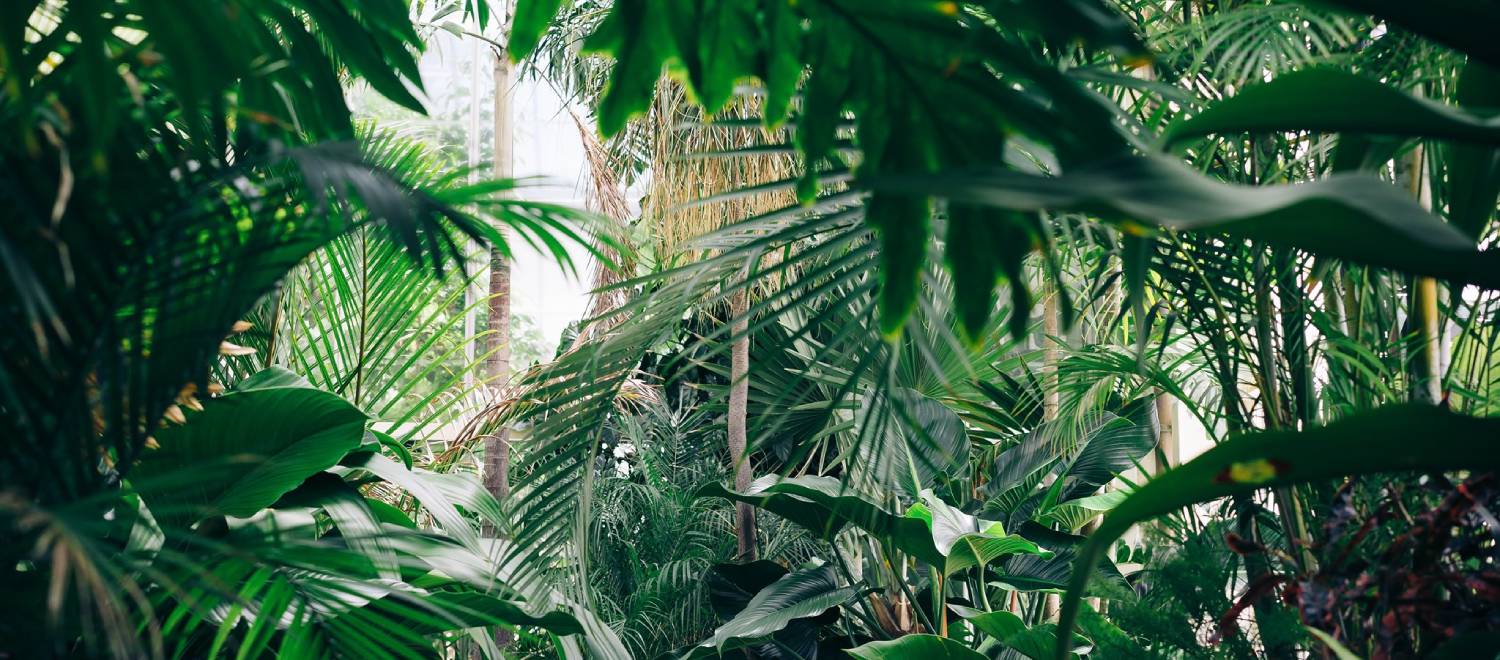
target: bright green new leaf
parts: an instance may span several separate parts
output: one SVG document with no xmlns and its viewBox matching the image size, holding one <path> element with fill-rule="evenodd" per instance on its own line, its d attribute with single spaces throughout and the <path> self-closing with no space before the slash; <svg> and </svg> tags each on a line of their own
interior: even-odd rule
<svg viewBox="0 0 1500 660">
<path fill-rule="evenodd" d="M 566 4 L 571 4 L 570 0 L 517 0 L 514 11 L 510 33 L 506 44 L 508 54 L 512 60 L 518 62 L 532 53 L 547 30 L 552 20 Z M 481 0 L 479 4 L 483 5 L 485 0 Z"/>
</svg>

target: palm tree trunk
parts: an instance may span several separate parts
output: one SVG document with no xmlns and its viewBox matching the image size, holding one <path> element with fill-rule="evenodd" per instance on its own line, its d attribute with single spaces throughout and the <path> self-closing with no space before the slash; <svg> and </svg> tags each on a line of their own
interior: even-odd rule
<svg viewBox="0 0 1500 660">
<path fill-rule="evenodd" d="M 748 452 L 747 422 L 749 352 L 748 319 L 743 317 L 748 308 L 747 293 L 742 290 L 731 296 L 729 303 L 731 317 L 731 362 L 727 428 L 727 439 L 731 461 L 734 467 L 736 489 L 742 492 L 749 489 L 752 479 L 752 469 Z M 739 503 L 736 508 L 737 556 L 743 561 L 753 561 L 756 557 L 755 511 L 749 504 Z"/>
<path fill-rule="evenodd" d="M 509 333 L 511 318 L 511 281 L 510 262 L 497 245 L 490 248 L 490 267 L 485 369 L 486 382 L 494 387 L 502 386 L 511 374 L 511 351 Z M 493 176 L 499 178 L 513 178 L 511 109 L 509 96 L 511 88 L 511 64 L 506 53 L 495 53 L 493 74 L 495 87 L 494 110 L 494 153 Z M 509 496 L 508 472 L 510 463 L 509 428 L 503 425 L 497 431 L 485 437 L 483 479 L 485 489 L 504 504 Z M 504 648 L 514 641 L 514 635 L 506 627 L 496 627 L 494 638 L 497 646 Z M 488 529 L 490 537 L 498 534 L 500 530 Z"/>
<path fill-rule="evenodd" d="M 1047 423 L 1055 422 L 1059 414 L 1060 406 L 1060 392 L 1059 365 L 1063 353 L 1055 338 L 1061 335 L 1060 313 L 1058 302 L 1059 290 L 1047 291 L 1043 301 L 1043 340 L 1044 346 L 1042 372 L 1044 419 Z M 1043 608 L 1042 615 L 1043 620 L 1050 621 L 1056 620 L 1060 607 L 1061 600 L 1057 594 L 1044 594 L 1042 604 Z M 1057 281 L 1056 286 L 1061 287 L 1062 283 Z"/>
<path fill-rule="evenodd" d="M 486 344 L 485 377 L 492 386 L 498 386 L 511 376 L 509 330 L 511 316 L 511 282 L 509 261 L 498 247 L 491 247 L 490 255 L 489 295 Z M 511 84 L 511 65 L 505 54 L 497 54 L 494 61 L 494 80 L 496 88 L 494 107 L 494 177 L 499 178 L 512 178 L 512 139 L 509 92 Z M 498 432 L 486 437 L 484 480 L 486 489 L 503 501 L 509 494 L 507 474 L 509 465 L 508 429 L 502 427 Z"/>
</svg>

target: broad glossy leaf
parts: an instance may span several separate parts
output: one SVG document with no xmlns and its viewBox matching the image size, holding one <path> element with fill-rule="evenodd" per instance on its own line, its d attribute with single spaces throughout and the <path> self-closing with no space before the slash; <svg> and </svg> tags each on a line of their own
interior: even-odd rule
<svg viewBox="0 0 1500 660">
<path fill-rule="evenodd" d="M 909 388 L 895 388 L 888 393 L 880 392 L 870 396 L 861 412 L 865 416 L 874 415 L 890 420 L 880 438 L 866 441 L 861 448 L 859 465 L 853 468 L 858 474 L 869 474 L 881 488 L 890 488 L 914 497 L 924 489 L 934 487 L 940 478 L 955 476 L 966 469 L 971 449 L 966 430 L 958 415 L 940 402 Z"/>
<path fill-rule="evenodd" d="M 724 563 L 714 565 L 703 578 L 708 589 L 710 605 L 721 618 L 731 618 L 740 612 L 758 592 L 788 574 L 788 569 L 770 560 L 758 560 L 744 564 Z"/>
<path fill-rule="evenodd" d="M 1021 536 L 1006 534 L 1000 523 L 979 519 L 943 502 L 929 490 L 922 493 L 921 502 L 913 506 L 906 515 L 924 520 L 930 524 L 933 546 L 945 558 L 941 565 L 944 575 L 951 575 L 971 567 L 987 565 L 1002 557 L 1023 554 L 1035 555 L 1043 559 L 1051 559 L 1053 554 Z"/>
<path fill-rule="evenodd" d="M 851 488 L 831 477 L 804 476 L 786 479 L 772 475 L 757 479 L 745 494 L 731 491 L 718 484 L 709 484 L 698 491 L 697 497 L 718 497 L 751 504 L 787 519 L 807 529 L 819 538 L 831 539 L 849 525 L 854 525 L 878 538 L 892 542 L 909 553 L 931 564 L 941 564 L 943 557 L 932 544 L 930 529 L 926 521 L 889 512 L 876 502 L 875 497 Z"/>
<path fill-rule="evenodd" d="M 1266 83 L 1251 85 L 1236 94 L 1169 128 L 1166 139 L 1173 141 L 1211 134 L 1238 134 L 1243 132 L 1304 130 L 1334 133 L 1358 133 L 1442 139 L 1500 145 L 1500 120 L 1474 115 L 1460 108 L 1413 96 L 1392 86 L 1360 75 L 1333 69 L 1312 69 L 1283 74 Z"/>
<path fill-rule="evenodd" d="M 1214 231 L 1342 259 L 1491 288 L 1500 288 L 1500 251 L 1479 251 L 1467 236 L 1426 211 L 1404 192 L 1366 175 L 1336 175 L 1324 180 L 1300 184 L 1255 187 L 1226 184 L 1209 178 L 1172 159 L 1156 156 L 1114 158 L 1058 177 L 1042 177 L 1006 171 L 877 177 L 869 182 L 876 187 L 909 192 L 924 192 L 955 200 L 1021 211 L 1045 210 L 1082 212 L 1121 222 L 1148 223 L 1175 230 Z"/>
<path fill-rule="evenodd" d="M 758 592 L 735 617 L 718 628 L 710 641 L 716 646 L 722 646 L 731 639 L 763 637 L 781 630 L 796 619 L 816 616 L 847 601 L 857 593 L 854 586 L 839 587 L 836 573 L 831 566 L 824 565 L 805 568 L 789 573 Z"/>
<path fill-rule="evenodd" d="M 303 506 L 320 508 L 327 514 L 345 543 L 371 560 L 382 578 L 400 578 L 396 556 L 384 534 L 381 521 L 369 505 L 369 501 L 362 497 L 356 489 L 332 473 L 322 472 L 311 477 L 295 490 L 278 500 L 275 506 Z"/>
<path fill-rule="evenodd" d="M 479 515 L 487 522 L 503 527 L 508 524 L 498 503 L 471 475 L 441 474 L 419 469 L 409 469 L 377 452 L 363 451 L 350 454 L 335 471 L 346 474 L 351 470 L 366 470 L 395 486 L 402 488 L 416 498 L 445 532 L 470 548 L 478 548 L 478 537 L 470 520 L 464 516 L 459 507 Z"/>
<path fill-rule="evenodd" d="M 1007 611 L 965 613 L 965 621 L 973 626 L 998 644 L 1012 651 L 1012 655 L 1017 655 L 1034 660 L 1046 660 L 1056 647 L 1056 627 L 1052 624 L 1040 624 L 1029 628 L 1017 615 Z M 1087 643 L 1086 638 L 1078 637 L 1074 644 L 1080 641 Z"/>
<path fill-rule="evenodd" d="M 1050 557 L 1050 553 L 1024 538 L 1005 534 L 996 523 L 975 519 L 928 494 L 925 503 L 913 506 L 904 516 L 890 513 L 871 498 L 829 477 L 800 477 L 789 479 L 771 476 L 758 479 L 747 493 L 737 493 L 714 483 L 699 490 L 698 497 L 713 496 L 749 503 L 791 520 L 824 539 L 831 539 L 846 526 L 852 524 L 893 547 L 950 574 L 1012 554 L 1027 553 Z"/>
<path fill-rule="evenodd" d="M 292 490 L 309 477 L 330 467 L 363 442 L 368 416 L 340 397 L 296 382 L 296 376 L 274 367 L 243 391 L 233 391 L 203 403 L 203 412 L 188 412 L 187 424 L 167 426 L 155 435 L 161 448 L 146 455 L 132 473 L 132 482 L 159 519 L 179 519 L 209 515 L 251 516 Z"/>
<path fill-rule="evenodd" d="M 1063 605 L 1060 625 L 1070 629 L 1077 616 L 1080 599 L 1094 570 L 1112 543 L 1135 523 L 1194 504 L 1265 488 L 1376 472 L 1418 470 L 1431 471 L 1500 469 L 1500 418 L 1476 418 L 1452 413 L 1433 406 L 1410 404 L 1389 406 L 1352 416 L 1320 428 L 1299 432 L 1289 431 L 1256 433 L 1233 438 L 1142 486 L 1109 514 L 1080 551 Z M 1066 640 L 1058 647 L 1058 658 L 1067 652 Z"/>
<path fill-rule="evenodd" d="M 1062 503 L 1094 495 L 1099 489 L 1117 476 L 1133 467 L 1156 446 L 1156 435 L 1152 426 L 1122 417 L 1107 414 L 1100 416 L 1101 422 L 1087 433 L 1075 455 L 1064 463 L 1059 474 L 1060 494 L 1054 501 Z M 1148 406 L 1144 410 L 1154 410 Z"/>
<path fill-rule="evenodd" d="M 1032 541 L 1053 554 L 1049 557 L 1029 554 L 1018 554 L 1004 558 L 998 565 L 997 582 L 1021 591 L 1060 591 L 1066 588 L 1075 566 L 1079 551 L 1088 537 L 1057 531 L 1029 520 L 1016 530 L 1017 534 Z M 1095 570 L 1095 582 L 1089 584 L 1108 582 L 1117 585 L 1124 585 L 1124 578 L 1112 561 L 1102 561 Z"/>
<path fill-rule="evenodd" d="M 850 656 L 864 660 L 988 660 L 985 656 L 952 639 L 929 634 L 904 635 L 894 640 L 871 642 L 846 651 Z"/>
</svg>

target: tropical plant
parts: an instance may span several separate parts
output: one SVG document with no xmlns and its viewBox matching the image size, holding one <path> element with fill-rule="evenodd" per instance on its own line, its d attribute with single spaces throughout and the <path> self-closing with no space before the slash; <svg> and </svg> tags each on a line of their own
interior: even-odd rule
<svg viewBox="0 0 1500 660">
<path fill-rule="evenodd" d="M 927 270 L 930 234 L 942 232 L 959 336 L 988 349 L 997 275 L 1006 275 L 1012 334 L 1032 328 L 1031 293 L 1055 289 L 1041 321 L 1067 329 L 1073 316 L 1069 278 L 1082 278 L 1103 318 L 1126 322 L 1135 355 L 1080 351 L 1080 359 L 1135 386 L 1173 391 L 1217 438 L 1232 437 L 1219 450 L 1130 494 L 1083 551 L 1061 623 L 1071 625 L 1091 564 L 1131 522 L 1206 498 L 1235 494 L 1234 511 L 1257 546 L 1280 537 L 1293 572 L 1310 570 L 1308 509 L 1332 477 L 1369 470 L 1482 468 L 1479 459 L 1460 459 L 1464 439 L 1436 451 L 1404 442 L 1403 430 L 1451 427 L 1470 443 L 1494 434 L 1486 421 L 1424 409 L 1369 410 L 1413 396 L 1436 402 L 1452 380 L 1441 368 L 1438 279 L 1481 293 L 1447 308 L 1468 327 L 1486 318 L 1494 255 L 1474 245 L 1487 234 L 1495 197 L 1483 172 L 1492 153 L 1486 115 L 1442 104 L 1460 88 L 1471 105 L 1484 98 L 1487 44 L 1472 31 L 1386 3 L 1329 3 L 1376 14 L 1375 19 L 1283 4 L 1127 3 L 1123 15 L 1094 2 L 889 3 L 852 5 L 831 1 L 807 3 L 719 2 L 668 8 L 618 1 L 583 44 L 616 60 L 597 107 L 606 136 L 649 107 L 663 65 L 711 115 L 726 107 L 745 78 L 753 78 L 764 97 L 766 126 L 794 128 L 753 147 L 704 157 L 792 152 L 806 165 L 803 174 L 710 198 L 796 189 L 805 205 L 759 215 L 702 239 L 722 256 L 642 281 L 651 294 L 624 309 L 639 319 L 557 365 L 546 382 L 558 383 L 585 364 L 615 364 L 624 378 L 640 345 L 713 292 L 697 283 L 726 281 L 737 268 L 764 278 L 787 276 L 795 285 L 744 312 L 749 330 L 788 324 L 792 335 L 767 351 L 840 356 L 836 371 L 797 370 L 804 383 L 772 388 L 783 394 L 763 432 L 822 416 L 854 442 L 831 443 L 836 431 L 789 445 L 792 466 L 817 453 L 851 476 L 874 467 L 866 450 L 884 434 L 867 430 L 911 415 L 909 400 L 881 414 L 860 414 L 864 402 L 892 401 L 896 359 L 861 333 L 865 300 L 879 301 L 882 334 L 912 333 L 934 318 L 939 331 L 916 342 L 919 352 L 943 345 L 944 315 L 927 313 L 944 280 Z M 1377 434 L 1388 450 L 1360 461 L 1267 456 L 1267 448 L 1326 442 L 1332 459 L 1346 430 Z M 610 396 L 608 387 L 585 392 L 543 389 L 579 436 L 559 437 L 547 452 L 585 446 L 588 413 L 575 402 Z M 1283 566 L 1282 557 L 1249 552 L 1242 565 L 1254 587 L 1231 586 L 1262 619 L 1268 580 Z M 1053 390 L 1076 402 L 1089 401 L 1085 378 L 1061 388 L 1062 363 L 1043 350 L 1041 386 L 1043 417 L 1056 415 Z M 516 56 L 525 56 L 561 2 L 532 2 L 518 10 Z M 1071 225 L 1097 232 L 1107 249 L 1067 271 Z M 1452 175 L 1434 153 L 1386 136 L 1468 141 Z M 1129 75 L 1097 52 L 1142 56 L 1152 47 L 1174 49 L 1147 75 Z M 1132 377 L 1120 366 L 1160 364 L 1168 346 L 1179 346 L 1173 367 Z M 1194 495 L 1146 506 L 1178 479 L 1193 483 Z M 1409 98 L 1370 78 L 1423 86 L 1427 100 Z M 1199 135 L 1271 131 L 1265 138 L 1183 142 Z M 1406 191 L 1356 170 L 1394 162 L 1386 171 Z M 813 340 L 825 319 L 847 313 L 828 341 Z M 811 381 L 830 387 L 835 396 L 807 406 Z M 955 466 L 952 451 L 942 455 L 917 482 Z M 1007 410 L 986 420 L 1004 429 L 1027 411 Z M 1304 639 L 1286 639 L 1256 649 L 1279 656 Z M 1411 312 L 1384 304 L 1382 291 L 1408 299 Z M 1350 67 L 1356 74 L 1297 69 L 1314 64 Z M 766 252 L 785 256 L 770 269 L 752 263 Z M 1318 467 L 1304 479 L 1285 470 L 1306 461 Z M 923 450 L 944 449 L 922 433 L 913 433 Z M 1027 464 L 1019 451 L 995 465 Z M 1044 274 L 1051 284 L 1034 285 L 1027 271 Z M 912 362 L 941 373 L 937 359 Z M 1253 35 L 1274 31 L 1280 47 Z M 1331 140 L 1302 131 L 1341 132 Z M 1321 364 L 1338 375 L 1320 382 Z"/>
<path fill-rule="evenodd" d="M 565 259 L 559 240 L 581 240 L 564 209 L 512 201 L 513 182 L 473 183 L 379 129 L 356 131 L 334 89 L 357 76 L 395 103 L 415 106 L 414 22 L 394 5 L 212 3 L 181 12 L 130 2 L 22 4 L 23 27 L 0 33 L 7 192 L 18 199 L 0 236 L 13 317 L 0 396 L 18 450 L 0 467 L 5 576 L 53 605 L 16 615 L 10 634 L 50 624 L 50 654 L 411 655 L 499 651 L 481 624 L 518 630 L 507 655 L 618 657 L 1480 657 L 1496 653 L 1495 438 L 1500 436 L 1494 212 L 1500 195 L 1500 54 L 1489 32 L 1500 13 L 1491 3 L 1359 0 L 589 1 L 416 3 L 420 27 L 485 40 L 590 114 L 603 136 L 585 136 L 595 198 L 613 219 L 592 307 L 556 355 L 500 389 L 478 373 L 487 357 L 467 331 L 470 242 L 500 239 L 494 219 Z M 499 502 L 466 476 L 479 446 Z M 209 459 L 252 441 L 273 460 Z M 1182 425 L 1213 446 L 1184 461 Z M 401 633 L 362 639 L 354 625 L 405 625 Z M 226 55 L 222 70 L 183 59 L 198 51 Z M 203 27 L 222 22 L 233 43 L 208 42 Z M 632 222 L 625 185 L 648 190 Z"/>
<path fill-rule="evenodd" d="M 309 268 L 348 284 L 352 270 L 327 265 L 352 253 L 409 278 L 377 292 L 396 299 L 461 266 L 466 240 L 505 244 L 495 224 L 507 224 L 521 237 L 557 233 L 576 213 L 502 198 L 513 181 L 465 182 L 466 172 L 433 173 L 421 152 L 377 132 L 358 135 L 339 91 L 341 73 L 359 77 L 396 102 L 420 111 L 414 52 L 422 48 L 403 4 L 355 7 L 339 3 L 214 3 L 172 7 L 148 3 L 24 2 L 6 6 L 0 100 L 7 207 L 0 243 L 7 280 L 0 304 L 18 320 L 5 335 L 0 397 L 9 449 L 0 469 L 4 490 L 4 585 L 18 596 L 7 609 L 4 647 L 48 655 L 135 656 L 238 654 L 419 656 L 433 653 L 432 636 L 493 623 L 555 625 L 560 633 L 579 630 L 570 616 L 525 614 L 473 533 L 471 514 L 504 523 L 498 503 L 468 496 L 463 478 L 425 477 L 372 449 L 403 455 L 405 448 L 368 426 L 365 405 L 387 417 L 391 404 L 366 387 L 392 368 L 391 319 L 410 324 L 406 309 L 353 328 L 362 347 L 339 346 L 354 362 L 304 362 L 356 405 L 277 370 L 256 373 L 243 357 L 253 349 L 229 340 L 257 310 L 281 310 L 271 298 L 283 277 L 316 252 Z M 402 488 L 438 520 L 442 535 L 406 530 L 409 519 L 359 492 Z M 319 298 L 319 305 L 348 304 L 342 293 Z M 296 355 L 310 344 L 287 342 L 276 348 Z M 342 342 L 343 335 L 326 331 L 310 341 Z M 261 332 L 271 355 L 276 323 Z M 550 610 L 559 604 L 543 599 L 528 607 Z"/>
</svg>

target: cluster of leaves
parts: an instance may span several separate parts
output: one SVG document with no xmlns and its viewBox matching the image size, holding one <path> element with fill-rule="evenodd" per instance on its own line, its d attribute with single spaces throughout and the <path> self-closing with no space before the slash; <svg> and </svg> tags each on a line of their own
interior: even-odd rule
<svg viewBox="0 0 1500 660">
<path fill-rule="evenodd" d="M 434 171 L 422 151 L 378 131 L 356 132 L 341 90 L 344 76 L 363 78 L 387 98 L 417 111 L 419 39 L 403 2 L 222 2 L 182 4 L 82 1 L 6 3 L 0 34 L 0 194 L 10 201 L 0 213 L 1 308 L 15 320 L 0 337 L 0 428 L 8 439 L 0 470 L 0 580 L 24 594 L 5 607 L 4 647 L 42 655 L 135 656 L 303 656 L 421 657 L 456 630 L 507 623 L 577 632 L 581 624 L 568 615 L 531 616 L 499 581 L 502 551 L 479 541 L 478 521 L 504 527 L 510 521 L 471 479 L 425 473 L 386 456 L 406 457 L 412 431 L 397 414 L 428 408 L 401 389 L 424 380 L 400 354 L 408 338 L 441 336 L 439 317 L 410 309 L 411 300 L 444 287 L 442 276 L 461 266 L 467 241 L 505 243 L 495 224 L 509 224 L 520 236 L 569 235 L 567 210 L 503 199 L 514 181 L 466 182 L 468 171 Z M 378 492 L 412 497 L 439 531 L 417 531 L 412 518 L 373 497 Z M 262 311 L 270 318 L 253 333 L 264 354 L 224 339 Z M 317 379 L 319 390 L 283 371 L 255 371 L 272 363 L 295 363 Z M 553 609 L 547 593 L 536 589 L 530 606 Z M 304 263 L 296 286 L 277 287 Z"/>
<path fill-rule="evenodd" d="M 1365 297 L 1344 329 L 1298 299 L 1333 269 L 1405 293 L 1416 289 L 1383 269 L 1495 290 L 1495 252 L 1475 248 L 1491 227 L 1499 178 L 1494 176 L 1494 47 L 1467 23 L 1376 0 L 1327 3 L 1376 18 L 1325 18 L 1321 10 L 1253 9 L 1258 15 L 1295 17 L 1277 33 L 1302 50 L 1282 58 L 1270 49 L 1233 61 L 1243 49 L 1205 45 L 1183 82 L 1209 104 L 1168 85 L 1123 80 L 1095 50 L 1130 58 L 1144 53 L 1130 25 L 1108 5 L 1091 2 L 853 3 L 821 2 L 616 2 L 585 45 L 616 60 L 597 108 L 601 129 L 611 135 L 649 106 L 663 66 L 709 114 L 722 109 L 745 79 L 758 79 L 769 127 L 787 126 L 792 137 L 713 157 L 793 152 L 802 158 L 803 175 L 726 195 L 794 190 L 805 206 L 764 214 L 704 238 L 701 246 L 725 251 L 717 258 L 650 278 L 658 293 L 626 309 L 650 319 L 623 326 L 638 346 L 712 292 L 702 281 L 762 280 L 781 270 L 808 281 L 774 291 L 745 315 L 756 330 L 781 324 L 791 336 L 772 338 L 771 362 L 803 377 L 795 386 L 769 374 L 774 403 L 793 403 L 762 429 L 798 432 L 787 451 L 789 469 L 825 448 L 845 480 L 816 487 L 790 479 L 754 493 L 714 492 L 764 505 L 836 542 L 845 526 L 893 539 L 912 524 L 879 497 L 861 505 L 838 499 L 873 482 L 913 498 L 926 486 L 942 488 L 967 467 L 924 402 L 897 388 L 905 341 L 858 349 L 869 300 L 880 307 L 879 328 L 887 339 L 947 322 L 926 294 L 952 292 L 952 313 L 966 338 L 989 349 L 994 289 L 1003 272 L 1011 290 L 1011 332 L 1023 335 L 1032 321 L 1025 255 L 1044 247 L 1037 270 L 1062 285 L 1050 213 L 1099 219 L 1119 230 L 1119 272 L 1139 343 L 1159 311 L 1180 312 L 1159 335 L 1165 349 L 1175 320 L 1204 352 L 1204 370 L 1219 389 L 1218 400 L 1190 402 L 1201 418 L 1221 421 L 1233 438 L 1122 498 L 1080 551 L 1059 624 L 1071 629 L 1097 562 L 1131 525 L 1206 500 L 1229 498 L 1241 512 L 1271 488 L 1281 504 L 1304 487 L 1353 473 L 1494 468 L 1476 449 L 1497 432 L 1493 422 L 1416 404 L 1367 410 L 1422 382 L 1397 358 L 1398 384 L 1366 377 L 1367 359 L 1339 355 L 1396 326 L 1396 313 L 1367 318 Z M 1403 75 L 1378 80 L 1345 70 L 1292 70 L 1340 50 L 1368 47 L 1372 69 L 1393 70 L 1394 44 L 1424 43 L 1425 66 L 1463 68 L 1449 103 L 1402 92 Z M 1369 172 L 1404 154 L 1414 140 L 1445 144 L 1428 152 L 1436 198 L 1431 209 Z M 1321 415 L 1307 329 L 1326 331 L 1339 377 L 1324 395 L 1343 399 Z M 563 2 L 522 2 L 512 55 L 524 57 Z M 1245 558 L 1254 583 L 1225 610 L 1267 612 L 1264 566 Z M 622 366 L 633 359 L 628 341 L 594 345 L 553 377 L 605 356 Z M 932 236 L 943 232 L 951 283 L 930 272 Z M 1124 88 L 1135 106 L 1122 113 L 1088 83 Z M 1005 442 L 997 466 L 1029 466 L 1024 444 Z M 883 469 L 881 442 L 889 435 L 916 438 Z M 1296 555 L 1296 513 L 1284 505 L 1275 522 Z M 776 249 L 807 257 L 759 271 L 755 260 Z M 1067 485 L 1057 478 L 1040 498 L 1021 508 L 1054 506 Z M 1454 5 L 1455 16 L 1494 20 L 1494 8 Z M 952 557 L 905 545 L 928 566 L 945 566 Z M 1201 71 L 1248 71 L 1235 79 L 1205 81 Z M 1087 615 L 1083 627 L 1102 640 L 1112 632 Z M 1256 379 L 1255 401 L 1240 395 L 1245 372 Z M 1182 298 L 1145 310 L 1148 293 Z M 1436 429 L 1451 442 L 1410 446 Z M 997 495 L 994 510 L 1012 513 L 1017 501 Z M 1062 526 L 1069 513 L 1048 510 L 1047 524 Z M 1151 2 L 1140 21 L 1170 13 Z M 1371 37 L 1379 20 L 1397 37 Z M 1064 285 L 1058 315 L 1072 316 Z M 1020 411 L 1006 410 L 996 425 L 1012 424 Z M 1202 6 L 1171 6 L 1189 17 Z M 1152 152 L 1151 143 L 1187 156 Z M 1238 513 L 1253 530 L 1259 518 Z"/>
<path fill-rule="evenodd" d="M 80 503 L 54 514 L 9 500 L 6 512 L 19 532 L 41 532 L 41 557 L 77 555 L 71 562 L 53 562 L 51 571 L 72 571 L 81 591 L 56 606 L 64 615 L 28 607 L 6 623 L 6 648 L 44 656 L 62 648 L 63 638 L 30 634 L 39 626 L 86 631 L 91 619 L 103 625 L 103 641 L 86 634 L 78 652 L 212 657 L 231 650 L 238 655 L 420 657 L 436 633 L 497 625 L 539 626 L 563 634 L 579 632 L 579 623 L 567 614 L 528 615 L 521 596 L 505 591 L 494 552 L 481 545 L 467 511 L 501 525 L 500 506 L 471 480 L 419 470 L 382 456 L 384 435 L 369 431 L 370 416 L 340 397 L 318 389 L 285 369 L 273 368 L 253 375 L 155 435 L 160 448 L 148 451 L 121 494 L 89 507 Z M 402 512 L 359 491 L 374 484 L 404 490 L 421 501 L 424 511 L 440 521 L 440 533 L 423 532 Z M 31 570 L 8 582 L 23 600 L 40 602 L 50 581 L 64 576 Z M 133 626 L 144 620 L 151 634 L 137 640 Z M 104 520 L 90 519 L 99 505 L 106 509 Z M 369 636 L 371 626 L 388 632 Z"/>
</svg>

